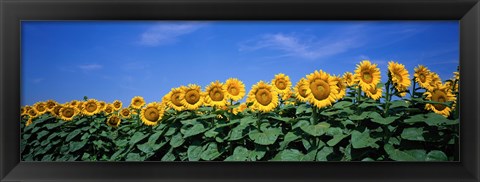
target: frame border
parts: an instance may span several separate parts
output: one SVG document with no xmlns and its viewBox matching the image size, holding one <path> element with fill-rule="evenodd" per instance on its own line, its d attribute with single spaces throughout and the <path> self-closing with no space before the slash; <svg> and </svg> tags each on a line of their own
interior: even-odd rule
<svg viewBox="0 0 480 182">
<path fill-rule="evenodd" d="M 0 181 L 109 181 L 130 180 L 135 181 L 148 180 L 203 181 L 292 181 L 296 180 L 315 181 L 321 180 L 336 181 L 383 181 L 387 180 L 408 181 L 479 181 L 480 175 L 479 123 L 480 97 L 480 4 L 479 0 L 320 0 L 178 0 L 116 0 L 0 0 L 0 120 Z M 19 115 L 20 91 L 20 20 L 460 20 L 460 68 L 462 85 L 460 89 L 461 139 L 460 162 L 438 162 L 426 163 L 404 162 L 239 162 L 20 162 L 19 151 Z"/>
</svg>

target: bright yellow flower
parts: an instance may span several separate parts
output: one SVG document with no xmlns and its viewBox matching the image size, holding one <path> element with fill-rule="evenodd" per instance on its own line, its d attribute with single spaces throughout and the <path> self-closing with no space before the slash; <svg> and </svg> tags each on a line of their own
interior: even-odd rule
<svg viewBox="0 0 480 182">
<path fill-rule="evenodd" d="M 185 87 L 183 86 L 176 88 L 172 88 L 170 92 L 162 98 L 162 103 L 165 103 L 168 107 L 172 108 L 177 111 L 181 111 L 185 109 L 184 105 L 182 104 L 182 100 L 184 100 L 184 91 Z"/>
<path fill-rule="evenodd" d="M 61 105 L 56 105 L 50 112 L 53 116 L 59 119 L 61 119 L 60 112 L 60 111 L 63 106 Z"/>
<path fill-rule="evenodd" d="M 430 87 L 429 91 L 430 91 L 435 87 L 442 84 L 442 81 L 438 74 L 434 72 L 430 72 L 430 76 L 432 79 L 430 83 L 429 82 Z"/>
<path fill-rule="evenodd" d="M 241 100 L 245 95 L 246 93 L 245 86 L 242 81 L 239 80 L 235 78 L 231 78 L 225 81 L 227 82 L 225 83 L 227 91 L 227 95 L 226 93 L 227 98 L 232 100 L 235 101 Z"/>
<path fill-rule="evenodd" d="M 294 93 L 290 90 L 287 91 L 287 92 L 281 95 L 281 99 L 284 101 L 288 100 L 289 99 L 290 99 L 293 94 Z"/>
<path fill-rule="evenodd" d="M 113 106 L 114 111 L 117 111 L 121 109 L 123 104 L 121 101 L 117 100 L 114 101 L 112 106 Z"/>
<path fill-rule="evenodd" d="M 381 88 L 373 87 L 371 88 L 365 92 L 367 96 L 373 99 L 373 100 L 377 100 L 381 98 L 382 97 L 382 93 L 383 89 Z"/>
<path fill-rule="evenodd" d="M 80 113 L 80 112 L 75 106 L 69 105 L 64 105 L 59 111 L 60 118 L 65 121 L 69 121 L 73 120 L 74 117 Z"/>
<path fill-rule="evenodd" d="M 380 69 L 378 67 L 377 69 L 377 64 L 373 64 L 369 61 L 368 60 L 364 60 L 358 64 L 356 70 L 355 69 L 354 81 L 357 82 L 362 89 L 364 91 L 368 91 L 370 88 L 375 87 L 376 89 L 377 84 L 380 83 L 381 77 Z"/>
<path fill-rule="evenodd" d="M 334 81 L 337 81 L 337 91 L 338 93 L 336 95 L 337 100 L 341 99 L 342 98 L 346 95 L 346 84 L 342 77 L 338 76 L 332 76 Z"/>
<path fill-rule="evenodd" d="M 452 102 L 455 101 L 455 97 L 452 93 L 450 88 L 445 85 L 441 84 L 437 84 L 433 89 L 428 91 L 423 94 L 426 95 L 426 100 L 444 103 L 452 101 Z M 447 106 L 442 104 L 431 104 L 427 103 L 425 107 L 425 109 L 434 111 L 435 113 L 440 114 L 446 117 L 450 115 L 451 110 L 452 109 Z"/>
<path fill-rule="evenodd" d="M 126 108 L 123 108 L 119 113 L 122 118 L 127 119 L 131 117 L 131 113 L 130 109 Z"/>
<path fill-rule="evenodd" d="M 294 86 L 294 91 L 296 99 L 302 102 L 306 102 L 308 101 L 308 97 L 309 85 L 306 79 L 305 78 L 301 78 L 296 84 L 295 88 Z"/>
<path fill-rule="evenodd" d="M 154 103 L 149 103 L 147 106 L 142 109 L 140 113 L 140 117 L 143 123 L 146 125 L 152 126 L 158 124 L 158 123 L 162 118 L 164 114 L 164 110 L 161 104 L 153 102 Z"/>
<path fill-rule="evenodd" d="M 27 114 L 31 117 L 29 118 L 34 118 L 38 116 L 39 116 L 39 114 L 35 108 L 33 108 L 27 111 L 29 112 Z"/>
<path fill-rule="evenodd" d="M 226 86 L 218 81 L 214 82 L 213 81 L 210 85 L 206 87 L 206 90 L 204 98 L 205 105 L 210 106 L 222 107 L 227 105 L 227 99 L 226 94 L 227 90 Z"/>
<path fill-rule="evenodd" d="M 102 101 L 100 101 L 98 102 L 99 106 L 99 111 L 104 111 L 104 110 L 106 106 L 106 102 Z"/>
<path fill-rule="evenodd" d="M 120 125 L 121 121 L 120 117 L 118 115 L 114 114 L 112 115 L 108 118 L 106 122 L 108 126 L 114 127 L 118 127 Z"/>
<path fill-rule="evenodd" d="M 402 64 L 391 61 L 388 66 L 389 74 L 394 85 L 396 89 L 400 94 L 404 96 L 407 93 L 402 93 L 405 92 L 407 90 L 411 83 L 408 71 L 406 70 L 404 65 Z"/>
<path fill-rule="evenodd" d="M 203 94 L 201 91 L 201 87 L 197 85 L 193 84 L 189 84 L 188 87 L 184 87 L 184 93 L 181 97 L 185 98 L 182 100 L 181 101 L 184 106 L 189 110 L 195 110 L 199 108 L 204 102 Z"/>
<path fill-rule="evenodd" d="M 418 65 L 415 69 L 414 67 L 415 74 L 414 75 L 416 83 L 418 83 L 420 87 L 430 90 L 431 88 L 431 87 L 430 83 L 432 82 L 432 78 L 429 69 L 422 65 Z"/>
<path fill-rule="evenodd" d="M 322 108 L 324 107 L 331 106 L 333 102 L 337 99 L 338 89 L 337 82 L 334 78 L 324 71 L 320 70 L 321 71 L 316 71 L 307 76 L 307 81 L 309 86 L 308 97 L 309 102 L 314 105 L 318 108 Z"/>
<path fill-rule="evenodd" d="M 114 104 L 107 104 L 105 107 L 104 112 L 107 114 L 112 114 L 115 110 Z"/>
<path fill-rule="evenodd" d="M 45 104 L 46 107 L 48 111 L 51 111 L 58 103 L 53 100 L 48 100 Z"/>
<path fill-rule="evenodd" d="M 96 114 L 100 112 L 100 105 L 97 100 L 93 99 L 90 99 L 83 104 L 84 106 L 81 112 L 85 115 L 87 116 L 91 116 Z"/>
<path fill-rule="evenodd" d="M 78 101 L 77 103 L 76 101 L 76 105 L 72 105 L 75 107 L 80 111 L 82 111 L 84 108 L 85 102 Z"/>
<path fill-rule="evenodd" d="M 237 107 L 233 109 L 233 114 L 236 115 L 239 113 L 243 112 L 247 107 L 247 104 L 245 103 L 240 104 L 238 107 Z"/>
<path fill-rule="evenodd" d="M 255 110 L 257 110 L 263 112 L 269 112 L 276 108 L 278 105 L 279 101 L 278 94 L 273 87 L 269 84 L 262 81 L 261 81 L 254 85 L 253 85 L 248 95 L 247 102 L 250 103 L 254 103 L 251 107 Z"/>
<path fill-rule="evenodd" d="M 351 86 L 355 84 L 356 84 L 354 79 L 354 75 L 350 72 L 345 72 L 343 76 L 343 80 L 344 80 L 347 86 Z"/>
<path fill-rule="evenodd" d="M 139 109 L 143 107 L 145 104 L 144 98 L 140 96 L 136 96 L 132 98 L 130 106 L 131 107 L 135 109 Z"/>
<path fill-rule="evenodd" d="M 39 115 L 40 115 L 44 114 L 47 110 L 47 108 L 44 102 L 38 102 L 34 104 L 33 107 L 36 111 L 38 114 Z"/>
<path fill-rule="evenodd" d="M 287 93 L 290 92 L 292 85 L 289 76 L 286 75 L 282 73 L 278 73 L 280 74 L 275 75 L 274 79 L 271 80 L 272 85 L 276 92 L 282 96 Z"/>
</svg>

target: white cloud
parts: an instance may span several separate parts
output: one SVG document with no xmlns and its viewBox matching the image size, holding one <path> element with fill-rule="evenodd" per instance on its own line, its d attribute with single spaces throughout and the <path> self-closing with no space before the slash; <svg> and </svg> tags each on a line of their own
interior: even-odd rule
<svg viewBox="0 0 480 182">
<path fill-rule="evenodd" d="M 89 71 L 101 69 L 104 66 L 97 64 L 88 64 L 84 65 L 81 65 L 77 67 L 84 71 Z"/>
<path fill-rule="evenodd" d="M 141 34 L 140 40 L 140 44 L 148 46 L 155 46 L 168 44 L 173 43 L 177 41 L 178 37 L 194 32 L 204 26 L 205 26 L 205 23 L 195 22 L 189 22 L 187 23 L 161 23 L 150 28 Z"/>
<path fill-rule="evenodd" d="M 254 51 L 262 49 L 275 50 L 285 53 L 279 57 L 284 57 L 288 56 L 297 57 L 308 59 L 317 59 L 342 53 L 354 48 L 360 46 L 355 36 L 341 36 L 337 39 L 329 39 L 319 40 L 314 36 L 309 36 L 289 35 L 281 33 L 275 34 L 267 34 L 263 35 L 260 39 L 247 41 L 240 44 L 240 51 Z"/>
</svg>

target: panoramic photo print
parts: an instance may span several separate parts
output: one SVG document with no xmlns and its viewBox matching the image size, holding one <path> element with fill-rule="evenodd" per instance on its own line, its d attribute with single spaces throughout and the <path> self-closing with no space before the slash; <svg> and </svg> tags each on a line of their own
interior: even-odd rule
<svg viewBox="0 0 480 182">
<path fill-rule="evenodd" d="M 459 117 L 459 21 L 21 21 L 21 105 L 20 120 L 21 132 L 20 149 L 22 161 L 344 161 L 459 161 L 460 130 Z"/>
</svg>

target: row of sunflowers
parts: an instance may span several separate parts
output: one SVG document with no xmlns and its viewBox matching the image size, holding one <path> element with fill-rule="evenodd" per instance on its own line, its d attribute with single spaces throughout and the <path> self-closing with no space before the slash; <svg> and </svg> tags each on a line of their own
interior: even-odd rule
<svg viewBox="0 0 480 182">
<path fill-rule="evenodd" d="M 454 159 L 456 141 L 458 137 L 458 110 L 457 103 L 459 83 L 459 72 L 454 72 L 452 79 L 442 81 L 438 74 L 421 65 L 414 69 L 413 80 L 404 65 L 393 61 L 388 63 L 388 81 L 381 84 L 381 72 L 377 65 L 365 60 L 359 63 L 354 72 L 345 72 L 342 76 L 332 75 L 321 70 L 309 74 L 299 80 L 293 87 L 289 76 L 280 73 L 274 76 L 270 83 L 261 81 L 252 86 L 248 94 L 242 81 L 232 77 L 223 83 L 219 81 L 212 82 L 203 92 L 200 86 L 193 84 L 174 88 L 158 102 L 147 103 L 140 95 L 133 98 L 127 107 L 119 100 L 109 103 L 85 97 L 83 101 L 75 100 L 61 104 L 53 100 L 22 107 L 21 112 L 23 135 L 22 146 L 23 160 L 68 160 L 63 157 L 53 157 L 54 148 L 48 146 L 48 142 L 38 140 L 44 137 L 48 139 L 67 137 L 67 143 L 59 141 L 56 145 L 68 146 L 63 150 L 72 152 L 72 156 L 82 156 L 81 160 L 164 160 L 165 156 L 178 160 L 192 160 L 197 158 L 189 156 L 193 146 L 201 146 L 197 151 L 202 160 L 238 159 L 239 153 L 254 153 L 258 156 L 243 157 L 240 160 L 300 160 L 304 158 L 289 159 L 293 156 L 301 156 L 316 159 L 332 160 L 336 159 L 325 157 L 342 151 L 342 160 L 356 160 L 344 150 L 366 149 L 379 150 L 378 142 L 383 144 L 383 152 L 367 158 L 374 160 L 397 160 L 399 152 L 404 152 L 409 160 L 424 160 L 431 156 L 435 159 L 450 160 Z M 87 129 L 81 123 L 88 121 L 101 131 L 90 132 L 86 137 Z M 118 143 L 118 139 L 122 137 L 126 140 L 140 140 L 126 147 L 124 143 Z M 401 150 L 403 145 L 417 147 L 412 154 Z M 79 140 L 81 146 L 68 143 L 72 139 Z M 212 150 L 216 151 L 217 157 L 206 157 Z M 158 141 L 170 143 L 170 148 L 161 146 Z M 234 132 L 242 132 L 235 140 L 231 140 Z M 424 136 L 439 131 L 442 136 Z M 51 135 L 56 130 L 65 134 L 59 135 Z M 149 138 L 148 142 L 142 145 L 136 144 Z M 414 143 L 403 144 L 401 138 Z M 35 147 L 44 147 L 39 154 Z M 424 155 L 415 154 L 420 150 L 424 150 Z M 104 135 L 107 137 L 89 137 L 92 135 Z M 99 155 L 97 151 L 110 147 Z M 417 146 L 419 141 L 425 142 L 421 147 Z M 171 131 L 171 127 L 178 127 L 176 131 Z M 360 145 L 355 137 L 361 137 Z M 381 139 L 374 137 L 376 131 Z M 258 157 L 259 149 L 264 154 Z M 87 148 L 88 143 L 96 147 Z M 205 143 L 206 138 L 214 139 Z M 246 95 L 246 103 L 241 101 Z M 219 145 L 227 145 L 221 150 Z M 89 142 L 88 138 L 96 138 Z"/>
</svg>

